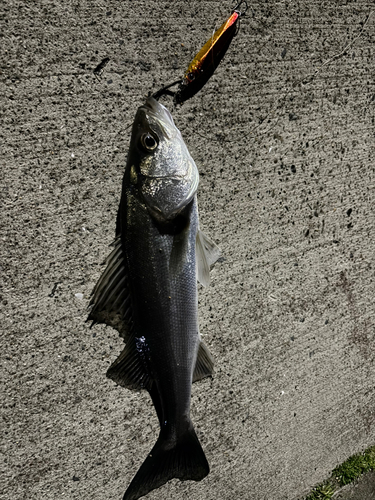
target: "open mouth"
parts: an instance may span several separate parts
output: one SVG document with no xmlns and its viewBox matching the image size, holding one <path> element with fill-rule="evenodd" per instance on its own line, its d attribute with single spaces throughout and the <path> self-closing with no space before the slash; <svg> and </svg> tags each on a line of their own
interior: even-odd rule
<svg viewBox="0 0 375 500">
<path fill-rule="evenodd" d="M 168 123 L 168 125 L 175 127 L 173 119 L 171 114 L 168 109 L 161 104 L 155 99 L 153 97 L 149 97 L 145 103 L 142 107 L 147 109 L 145 110 L 150 111 L 153 116 L 159 120 L 163 121 L 164 123 Z"/>
</svg>

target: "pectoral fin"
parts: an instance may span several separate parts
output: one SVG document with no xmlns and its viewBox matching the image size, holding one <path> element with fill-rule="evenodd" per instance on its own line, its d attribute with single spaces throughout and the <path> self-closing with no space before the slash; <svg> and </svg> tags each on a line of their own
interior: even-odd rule
<svg viewBox="0 0 375 500">
<path fill-rule="evenodd" d="M 212 375 L 214 363 L 213 359 L 206 345 L 201 341 L 199 346 L 197 358 L 193 376 L 193 383 L 197 381 Z"/>
<path fill-rule="evenodd" d="M 174 276 L 178 275 L 181 271 L 186 262 L 187 252 L 188 252 L 190 223 L 188 223 L 184 229 L 178 233 L 174 235 L 171 256 L 170 255 L 169 270 L 171 275 Z"/>
<path fill-rule="evenodd" d="M 205 287 L 209 285 L 210 281 L 210 267 L 220 258 L 221 252 L 219 248 L 210 238 L 205 235 L 202 231 L 198 230 L 196 241 L 196 250 L 197 272 L 197 278 L 200 283 Z"/>
</svg>

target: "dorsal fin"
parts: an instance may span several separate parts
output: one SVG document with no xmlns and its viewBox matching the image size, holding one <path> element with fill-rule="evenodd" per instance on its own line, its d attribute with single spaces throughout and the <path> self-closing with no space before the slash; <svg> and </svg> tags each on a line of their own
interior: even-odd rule
<svg viewBox="0 0 375 500">
<path fill-rule="evenodd" d="M 90 311 L 87 321 L 92 321 L 92 326 L 97 323 L 103 323 L 116 329 L 125 340 L 128 338 L 130 332 L 131 316 L 131 304 L 127 273 L 122 249 L 121 236 L 118 236 L 113 244 L 114 248 L 105 261 L 107 266 L 93 290 L 91 300 L 89 305 Z"/>
</svg>

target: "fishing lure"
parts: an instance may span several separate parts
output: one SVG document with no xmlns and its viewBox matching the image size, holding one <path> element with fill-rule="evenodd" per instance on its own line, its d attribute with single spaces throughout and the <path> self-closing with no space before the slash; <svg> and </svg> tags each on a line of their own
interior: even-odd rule
<svg viewBox="0 0 375 500">
<path fill-rule="evenodd" d="M 241 1 L 232 12 L 229 17 L 206 43 L 197 54 L 191 62 L 177 91 L 174 97 L 174 101 L 180 104 L 195 95 L 206 83 L 212 75 L 224 56 L 235 35 L 238 33 L 239 25 L 238 23 L 241 16 L 246 12 L 247 4 Z M 246 5 L 245 11 L 241 12 L 239 9 L 242 3 Z"/>
<path fill-rule="evenodd" d="M 204 45 L 191 62 L 183 78 L 164 87 L 152 96 L 157 99 L 162 95 L 173 95 L 175 103 L 181 104 L 196 94 L 208 81 L 223 58 L 234 37 L 238 33 L 239 27 L 239 20 L 245 13 L 247 9 L 247 5 L 246 1 L 241 1 L 233 10 L 230 16 Z M 170 91 L 169 88 L 179 83 L 177 92 Z M 245 8 L 242 12 L 240 8 L 242 4 L 245 4 Z"/>
</svg>

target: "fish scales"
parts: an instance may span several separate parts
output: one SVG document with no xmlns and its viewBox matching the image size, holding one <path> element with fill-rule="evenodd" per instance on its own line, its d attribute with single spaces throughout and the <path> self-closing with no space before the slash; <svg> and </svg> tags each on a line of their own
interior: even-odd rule
<svg viewBox="0 0 375 500">
<path fill-rule="evenodd" d="M 147 389 L 151 397 L 160 423 L 160 433 L 157 441 L 125 492 L 124 500 L 135 500 L 164 484 L 172 478 L 201 480 L 209 473 L 209 466 L 190 419 L 191 383 L 212 374 L 213 364 L 212 357 L 200 338 L 198 322 L 197 278 L 204 286 L 208 285 L 210 268 L 220 256 L 219 248 L 200 231 L 197 203 L 198 171 L 168 110 L 151 97 L 138 110 L 133 124 L 132 135 L 124 177 L 120 205 L 117 217 L 115 247 L 106 261 L 107 266 L 93 291 L 88 319 L 96 323 L 104 323 L 117 329 L 125 341 L 125 348 L 108 370 L 107 376 L 122 386 L 132 389 Z"/>
<path fill-rule="evenodd" d="M 168 230 L 173 234 L 162 234 L 147 212 L 136 199 L 128 199 L 127 224 L 124 238 L 132 297 L 137 297 L 133 302 L 133 321 L 136 326 L 137 338 L 143 338 L 143 347 L 147 361 L 147 368 L 155 380 L 160 396 L 167 426 L 184 425 L 188 422 L 192 378 L 199 341 L 197 314 L 197 290 L 195 270 L 195 245 L 198 217 L 196 200 L 194 199 L 185 210 L 190 222 L 189 230 L 185 236 L 188 240 L 188 256 L 180 273 L 171 280 L 169 265 L 174 240 L 173 228 Z M 182 422 L 178 415 L 183 415 L 186 421 Z"/>
</svg>

